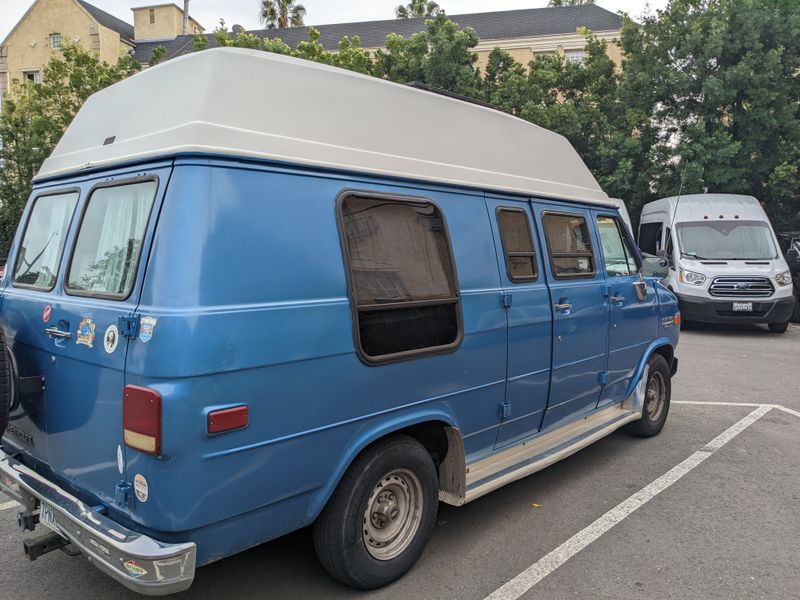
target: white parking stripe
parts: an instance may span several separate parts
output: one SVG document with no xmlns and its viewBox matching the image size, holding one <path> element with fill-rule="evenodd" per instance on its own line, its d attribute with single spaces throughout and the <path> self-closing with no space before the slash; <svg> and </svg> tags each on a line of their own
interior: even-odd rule
<svg viewBox="0 0 800 600">
<path fill-rule="evenodd" d="M 20 505 L 15 501 L 8 501 L 10 502 L 0 503 L 0 511 L 3 511 L 11 509 Z"/>
<path fill-rule="evenodd" d="M 701 449 L 657 479 L 609 511 L 491 594 L 485 600 L 515 600 L 526 593 L 543 579 L 650 500 L 672 485 L 703 462 L 709 457 L 771 410 L 773 405 L 759 407 L 718 436 Z"/>
<path fill-rule="evenodd" d="M 800 412 L 797 411 L 783 406 L 778 406 L 774 407 L 777 408 L 787 413 L 797 417 L 800 417 Z"/>
<path fill-rule="evenodd" d="M 724 402 L 698 401 L 671 401 L 672 404 L 696 405 L 707 406 L 731 406 L 754 407 L 767 407 L 777 409 L 797 417 L 800 417 L 800 412 L 784 406 L 775 404 L 757 403 Z"/>
</svg>

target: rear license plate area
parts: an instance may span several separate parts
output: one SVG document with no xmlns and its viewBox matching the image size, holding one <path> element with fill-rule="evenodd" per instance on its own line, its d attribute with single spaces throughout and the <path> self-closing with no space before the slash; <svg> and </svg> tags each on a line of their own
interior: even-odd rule
<svg viewBox="0 0 800 600">
<path fill-rule="evenodd" d="M 39 522 L 55 532 L 60 533 L 56 520 L 56 515 L 55 510 L 51 505 L 44 501 L 41 500 L 39 512 Z"/>
</svg>

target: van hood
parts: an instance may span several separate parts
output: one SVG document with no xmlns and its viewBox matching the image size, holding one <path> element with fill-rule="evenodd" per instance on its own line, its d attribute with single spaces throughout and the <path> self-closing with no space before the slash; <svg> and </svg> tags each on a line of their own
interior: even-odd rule
<svg viewBox="0 0 800 600">
<path fill-rule="evenodd" d="M 685 258 L 680 259 L 679 264 L 683 269 L 699 273 L 708 277 L 721 276 L 763 276 L 772 278 L 777 275 L 788 270 L 788 266 L 783 257 L 766 260 L 697 260 Z"/>
</svg>

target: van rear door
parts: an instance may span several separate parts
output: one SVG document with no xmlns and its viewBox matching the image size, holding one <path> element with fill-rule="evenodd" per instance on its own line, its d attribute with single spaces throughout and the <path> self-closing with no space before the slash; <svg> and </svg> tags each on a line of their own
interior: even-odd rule
<svg viewBox="0 0 800 600">
<path fill-rule="evenodd" d="M 61 260 L 46 268 L 59 273 L 51 287 L 32 287 L 29 269 L 48 234 L 24 235 L 5 294 L 3 317 L 21 376 L 44 376 L 44 392 L 30 396 L 12 416 L 44 443 L 29 448 L 12 437 L 11 441 L 49 465 L 53 472 L 108 503 L 114 502 L 117 483 L 124 479 L 125 454 L 122 433 L 122 402 L 128 341 L 125 329 L 138 303 L 147 253 L 170 168 L 138 172 L 134 178 L 127 174 L 79 184 L 79 196 Z M 37 197 L 28 220 L 28 231 L 37 220 Z M 41 230 L 57 229 L 42 218 Z M 36 281 L 43 280 L 42 269 L 37 269 Z M 33 409 L 37 422 L 24 413 Z M 51 221 L 62 219 L 60 211 Z"/>
</svg>

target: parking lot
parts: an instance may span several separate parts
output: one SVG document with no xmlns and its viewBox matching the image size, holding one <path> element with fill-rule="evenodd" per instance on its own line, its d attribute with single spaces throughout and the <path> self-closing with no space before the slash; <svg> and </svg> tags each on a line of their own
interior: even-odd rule
<svg viewBox="0 0 800 600">
<path fill-rule="evenodd" d="M 386 589 L 367 594 L 352 591 L 331 580 L 317 562 L 308 529 L 198 570 L 194 585 L 182 598 L 451 598 L 508 600 L 520 598 L 800 598 L 800 367 L 800 326 L 793 325 L 785 335 L 772 335 L 759 328 L 694 327 L 683 332 L 678 353 L 681 368 L 674 382 L 671 414 L 662 435 L 645 441 L 618 432 L 556 465 L 458 509 L 442 504 L 435 533 L 422 559 L 409 575 Z M 94 569 L 85 559 L 54 552 L 31 563 L 23 555 L 15 507 L 0 499 L 0 587 L 3 598 L 137 598 Z"/>
</svg>

